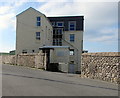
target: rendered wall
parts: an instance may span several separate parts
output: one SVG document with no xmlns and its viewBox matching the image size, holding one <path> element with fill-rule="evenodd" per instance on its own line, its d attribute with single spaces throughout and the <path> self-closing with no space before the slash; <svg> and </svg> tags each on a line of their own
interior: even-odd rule
<svg viewBox="0 0 120 98">
<path fill-rule="evenodd" d="M 53 30 L 51 25 L 45 16 L 41 13 L 37 11 L 32 8 L 29 8 L 29 9 L 17 16 L 16 23 L 16 55 L 22 53 L 23 50 L 27 50 L 27 53 L 33 53 L 32 51 L 33 49 L 35 53 L 38 53 L 39 52 L 39 48 L 45 45 L 52 45 L 52 32 Z M 41 17 L 41 26 L 36 26 L 36 17 L 39 17 L 37 16 Z M 40 32 L 40 40 L 37 40 L 36 37 L 36 32 Z"/>
</svg>

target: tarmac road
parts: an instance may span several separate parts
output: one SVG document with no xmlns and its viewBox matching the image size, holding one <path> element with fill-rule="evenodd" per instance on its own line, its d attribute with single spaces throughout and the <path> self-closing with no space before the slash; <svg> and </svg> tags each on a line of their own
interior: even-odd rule
<svg viewBox="0 0 120 98">
<path fill-rule="evenodd" d="M 52 72 L 43 71 L 41 70 L 28 68 L 20 66 L 2 65 L 2 96 L 118 96 L 118 86 L 115 84 L 97 80 L 89 79 L 84 79 L 79 77 L 79 75 L 62 73 Z"/>
</svg>

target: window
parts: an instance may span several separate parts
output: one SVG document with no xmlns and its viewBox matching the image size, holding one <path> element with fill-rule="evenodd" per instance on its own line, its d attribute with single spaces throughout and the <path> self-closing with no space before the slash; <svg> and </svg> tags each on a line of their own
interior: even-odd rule
<svg viewBox="0 0 120 98">
<path fill-rule="evenodd" d="M 36 32 L 36 39 L 39 40 L 40 40 L 40 32 Z"/>
<path fill-rule="evenodd" d="M 53 35 L 62 35 L 63 33 L 63 29 L 61 28 L 57 28 L 53 30 Z"/>
<path fill-rule="evenodd" d="M 41 17 L 37 17 L 37 24 L 35 25 L 40 26 L 41 26 Z"/>
<path fill-rule="evenodd" d="M 74 61 L 70 61 L 70 64 L 74 64 Z"/>
<path fill-rule="evenodd" d="M 62 22 L 57 22 L 57 27 L 63 27 L 64 25 L 64 23 Z"/>
<path fill-rule="evenodd" d="M 26 49 L 22 50 L 23 55 L 25 53 L 27 53 L 27 49 Z"/>
<path fill-rule="evenodd" d="M 53 39 L 53 45 L 56 46 L 62 46 L 62 39 L 57 38 L 59 39 Z"/>
<path fill-rule="evenodd" d="M 62 57 L 64 57 L 65 53 L 64 51 L 58 51 L 57 54 L 57 56 Z"/>
<path fill-rule="evenodd" d="M 60 35 L 62 34 L 62 29 L 57 29 L 57 34 Z"/>
<path fill-rule="evenodd" d="M 55 22 L 52 22 L 52 26 L 55 26 Z"/>
<path fill-rule="evenodd" d="M 70 49 L 70 55 L 74 55 L 74 49 Z"/>
<path fill-rule="evenodd" d="M 74 42 L 75 40 L 75 35 L 74 34 L 70 34 L 70 42 Z"/>
<path fill-rule="evenodd" d="M 55 28 L 53 31 L 53 45 L 62 46 L 62 40 L 63 28 Z"/>
<path fill-rule="evenodd" d="M 36 50 L 32 50 L 33 54 L 35 51 Z"/>
<path fill-rule="evenodd" d="M 69 21 L 69 30 L 72 31 L 76 30 L 76 21 Z"/>
</svg>

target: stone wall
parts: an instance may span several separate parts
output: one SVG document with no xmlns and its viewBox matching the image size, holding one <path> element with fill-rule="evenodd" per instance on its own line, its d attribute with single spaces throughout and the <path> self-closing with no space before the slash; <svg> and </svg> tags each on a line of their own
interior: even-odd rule
<svg viewBox="0 0 120 98">
<path fill-rule="evenodd" d="M 16 56 L 17 55 L 6 55 L 2 56 L 2 63 L 4 64 L 8 64 L 17 65 L 29 67 L 39 68 L 46 69 L 46 55 L 43 53 L 33 53 L 31 54 L 20 54 Z"/>
<path fill-rule="evenodd" d="M 120 77 L 119 78 L 120 66 L 120 54 L 119 56 L 117 52 L 111 52 L 105 53 L 107 52 L 103 52 L 101 53 L 86 53 L 82 54 L 82 58 L 81 73 L 81 77 L 85 77 L 93 79 L 98 79 L 102 80 L 116 83 L 120 83 L 119 79 Z"/>
<path fill-rule="evenodd" d="M 15 64 L 15 60 L 16 56 L 14 55 L 3 55 L 1 56 L 2 60 L 2 63 L 5 64 Z"/>
</svg>

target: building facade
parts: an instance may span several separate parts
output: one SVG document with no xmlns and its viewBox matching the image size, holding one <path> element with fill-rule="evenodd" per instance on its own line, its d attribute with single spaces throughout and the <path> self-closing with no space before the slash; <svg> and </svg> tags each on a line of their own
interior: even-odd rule
<svg viewBox="0 0 120 98">
<path fill-rule="evenodd" d="M 33 8 L 30 7 L 30 8 L 18 15 L 17 16 L 17 20 L 16 39 L 16 54 L 24 53 L 28 53 L 39 52 L 39 47 L 50 46 L 69 46 L 69 67 L 68 67 L 70 72 L 73 73 L 79 73 L 81 69 L 80 70 L 81 60 L 81 56 L 83 49 L 83 41 L 84 23 L 84 17 L 82 16 L 72 16 L 54 17 L 46 17 L 45 15 L 38 11 Z"/>
<path fill-rule="evenodd" d="M 52 39 L 53 29 L 51 24 L 46 16 L 38 11 L 30 7 L 30 8 L 21 13 L 17 15 L 17 19 L 16 24 L 17 22 L 16 31 L 16 54 L 25 53 L 35 53 L 39 52 L 39 47 L 45 46 L 48 45 L 50 45 L 48 46 L 52 45 Z"/>
<path fill-rule="evenodd" d="M 50 21 L 53 27 L 53 45 L 58 46 L 69 46 L 70 48 L 70 60 L 69 64 L 70 62 L 69 69 L 70 67 L 69 71 L 72 72 L 80 72 L 81 58 L 80 60 L 83 49 L 83 39 L 84 23 L 83 24 L 84 17 L 82 16 L 65 16 L 63 17 L 48 17 L 48 18 Z"/>
</svg>

